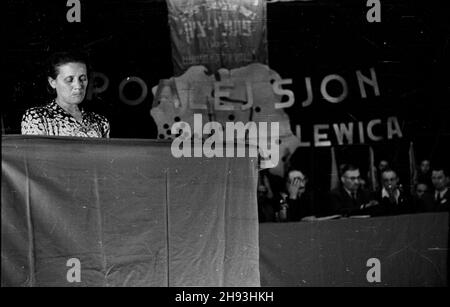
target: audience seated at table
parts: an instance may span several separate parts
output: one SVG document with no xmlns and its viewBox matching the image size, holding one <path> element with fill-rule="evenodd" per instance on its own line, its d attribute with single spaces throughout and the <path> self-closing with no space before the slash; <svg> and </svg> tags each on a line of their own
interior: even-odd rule
<svg viewBox="0 0 450 307">
<path fill-rule="evenodd" d="M 285 178 L 271 174 L 269 170 L 260 171 L 258 190 L 258 213 L 260 222 L 287 222 L 325 220 L 335 215 L 340 215 L 344 217 L 370 217 L 443 211 L 449 211 L 450 199 L 450 191 L 449 187 L 450 179 L 448 170 L 442 166 L 431 164 L 429 160 L 422 160 L 419 175 L 409 181 L 415 185 L 403 188 L 397 171 L 391 168 L 386 160 L 381 160 L 377 168 L 380 173 L 380 186 L 372 193 L 368 189 L 374 187 L 370 185 L 365 185 L 359 168 L 351 164 L 341 164 L 339 168 L 339 186 L 329 191 L 328 196 L 325 201 L 323 196 L 327 196 L 316 186 L 312 186 L 301 167 L 297 164 L 292 164 L 290 169 L 285 172 Z M 316 176 L 315 180 L 321 180 Z"/>
</svg>

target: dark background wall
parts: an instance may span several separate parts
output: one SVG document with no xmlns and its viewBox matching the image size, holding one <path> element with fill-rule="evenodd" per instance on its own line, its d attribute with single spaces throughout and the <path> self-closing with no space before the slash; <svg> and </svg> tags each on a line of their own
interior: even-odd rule
<svg viewBox="0 0 450 307">
<path fill-rule="evenodd" d="M 449 26 L 447 13 L 438 1 L 381 0 L 382 23 L 368 23 L 366 19 L 366 1 L 353 0 L 339 1 L 284 1 L 267 4 L 269 66 L 285 78 L 292 78 L 295 83 L 288 87 L 294 91 L 297 103 L 287 111 L 293 125 L 300 123 L 308 138 L 312 139 L 312 124 L 322 123 L 367 121 L 388 116 L 397 116 L 403 130 L 403 138 L 373 144 L 377 160 L 384 157 L 394 162 L 407 175 L 407 150 L 410 139 L 416 142 L 417 158 L 429 157 L 437 161 L 447 160 L 450 155 L 445 145 L 449 143 L 449 86 L 447 69 L 449 62 Z M 171 49 L 166 5 L 165 1 L 122 1 L 116 0 L 82 1 L 82 23 L 68 23 L 66 19 L 66 0 L 44 1 L 8 1 L 4 23 L 6 73 L 4 73 L 6 94 L 1 102 L 3 133 L 20 133 L 20 119 L 26 108 L 48 102 L 51 97 L 46 91 L 46 80 L 42 64 L 49 53 L 62 49 L 79 48 L 89 53 L 94 69 L 107 75 L 110 81 L 108 89 L 87 103 L 86 107 L 106 115 L 112 121 L 111 137 L 128 138 L 156 138 L 156 126 L 149 113 L 153 98 L 150 92 L 143 103 L 133 107 L 122 103 L 119 98 L 119 83 L 128 76 L 137 76 L 143 79 L 149 88 L 157 84 L 159 79 L 172 77 Z M 327 75 L 334 73 L 343 76 L 349 85 L 349 95 L 342 103 L 332 104 L 320 97 L 320 81 Z M 329 148 L 303 149 L 301 154 L 310 172 L 319 177 L 329 172 Z M 361 70 L 367 75 L 370 67 L 375 67 L 381 95 L 376 98 L 369 89 L 367 99 L 361 99 L 354 71 Z M 360 146 L 340 146 L 337 151 L 338 162 L 353 160 L 362 165 L 367 163 L 367 149 Z M 311 77 L 314 96 L 312 106 L 302 108 L 299 103 L 306 98 L 305 77 Z M 125 92 L 128 98 L 140 96 L 140 87 L 127 86 Z M 330 93 L 340 93 L 330 85 Z"/>
</svg>

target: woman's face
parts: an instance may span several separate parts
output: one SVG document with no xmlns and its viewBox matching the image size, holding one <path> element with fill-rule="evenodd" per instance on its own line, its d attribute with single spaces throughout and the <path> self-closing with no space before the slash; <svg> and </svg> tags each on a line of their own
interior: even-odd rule
<svg viewBox="0 0 450 307">
<path fill-rule="evenodd" d="M 67 63 L 58 67 L 58 74 L 55 80 L 50 77 L 48 80 L 51 87 L 55 89 L 57 94 L 57 99 L 60 103 L 67 104 L 78 104 L 82 102 L 85 96 L 88 82 L 86 65 L 82 63 Z"/>
</svg>

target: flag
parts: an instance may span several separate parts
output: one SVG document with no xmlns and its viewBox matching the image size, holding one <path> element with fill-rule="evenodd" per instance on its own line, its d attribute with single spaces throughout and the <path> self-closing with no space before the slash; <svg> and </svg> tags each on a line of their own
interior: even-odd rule
<svg viewBox="0 0 450 307">
<path fill-rule="evenodd" d="M 370 188 L 372 191 L 376 191 L 378 188 L 378 183 L 376 175 L 376 170 L 375 163 L 374 152 L 372 146 L 369 146 L 369 176 Z"/>
<path fill-rule="evenodd" d="M 333 189 L 338 187 L 339 181 L 339 177 L 337 164 L 335 155 L 335 151 L 333 146 L 330 147 L 331 151 L 331 167 L 330 178 L 331 176 L 330 185 L 330 189 Z"/>
<path fill-rule="evenodd" d="M 220 68 L 234 68 L 257 62 L 268 65 L 268 55 L 266 23 L 266 1 L 260 0 L 166 0 L 168 11 L 168 17 L 172 47 L 172 53 L 175 75 L 180 75 L 191 66 L 200 65 L 207 67 L 209 71 L 215 72 Z"/>
<path fill-rule="evenodd" d="M 414 147 L 412 140 L 410 143 L 409 150 L 409 165 L 410 181 L 410 185 L 411 193 L 413 193 L 415 184 L 417 180 L 416 160 L 415 158 Z"/>
</svg>

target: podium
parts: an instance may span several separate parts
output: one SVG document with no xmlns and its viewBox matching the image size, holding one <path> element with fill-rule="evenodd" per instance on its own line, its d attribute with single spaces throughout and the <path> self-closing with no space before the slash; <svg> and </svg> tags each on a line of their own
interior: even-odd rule
<svg viewBox="0 0 450 307">
<path fill-rule="evenodd" d="M 128 139 L 97 139 L 62 137 L 22 136 L 2 136 L 2 233 L 1 254 L 2 286 L 213 286 L 230 286 L 243 287 L 260 285 L 259 264 L 258 219 L 256 198 L 257 158 L 175 158 L 171 155 L 170 142 Z"/>
</svg>

